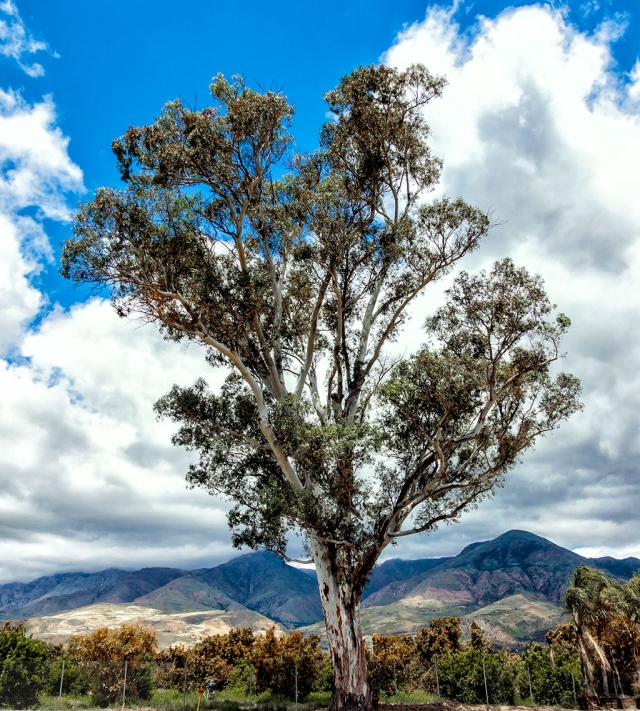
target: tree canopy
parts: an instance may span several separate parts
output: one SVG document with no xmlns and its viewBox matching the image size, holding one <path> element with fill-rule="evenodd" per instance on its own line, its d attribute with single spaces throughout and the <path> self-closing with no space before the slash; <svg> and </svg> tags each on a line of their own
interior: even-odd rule
<svg viewBox="0 0 640 711">
<path fill-rule="evenodd" d="M 404 71 L 382 66 L 361 67 L 345 77 L 325 97 L 332 118 L 320 129 L 318 150 L 307 154 L 295 153 L 290 131 L 293 109 L 281 92 L 250 89 L 241 78 L 216 77 L 211 85 L 213 105 L 198 111 L 174 100 L 151 125 L 131 129 L 113 143 L 125 188 L 103 188 L 79 210 L 73 237 L 64 247 L 62 273 L 77 282 L 109 288 L 118 313 L 157 324 L 167 339 L 200 343 L 210 365 L 229 369 L 223 388 L 212 393 L 203 377 L 189 387 L 176 386 L 156 403 L 157 413 L 180 424 L 173 441 L 200 454 L 187 476 L 189 483 L 236 502 L 228 517 L 235 546 L 266 547 L 285 557 L 291 530 L 302 535 L 318 569 L 330 645 L 336 650 L 326 611 L 344 607 L 340 620 L 355 620 L 361 591 L 381 551 L 404 535 L 433 530 L 490 494 L 533 442 L 580 408 L 578 379 L 568 374 L 551 375 L 550 365 L 561 356 L 560 342 L 570 323 L 566 315 L 555 315 L 540 278 L 504 259 L 477 276 L 461 272 L 447 293 L 446 304 L 425 321 L 424 346 L 412 355 L 398 355 L 397 343 L 416 298 L 480 245 L 492 225 L 488 215 L 457 198 L 426 199 L 438 180 L 443 163 L 429 151 L 424 107 L 442 92 L 446 82 L 417 64 Z M 361 643 L 355 643 L 363 666 Z"/>
</svg>

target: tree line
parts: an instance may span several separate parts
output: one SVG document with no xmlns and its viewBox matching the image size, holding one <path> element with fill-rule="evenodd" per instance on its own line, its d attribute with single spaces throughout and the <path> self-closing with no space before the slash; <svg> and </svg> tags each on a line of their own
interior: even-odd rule
<svg viewBox="0 0 640 711">
<path fill-rule="evenodd" d="M 466 703 L 514 704 L 523 701 L 569 708 L 576 707 L 579 696 L 640 696 L 640 572 L 623 584 L 596 569 L 580 565 L 571 577 L 566 594 L 566 609 L 572 620 L 547 632 L 544 645 L 530 640 L 519 652 L 495 648 L 477 623 L 471 620 L 468 640 L 463 640 L 463 623 L 456 617 L 436 618 L 414 635 L 373 635 L 366 649 L 366 661 L 374 700 L 404 698 L 417 690 Z M 36 706 L 39 693 L 91 694 L 98 705 L 107 705 L 123 697 L 123 663 L 127 662 L 127 699 L 150 699 L 156 688 L 192 692 L 213 680 L 218 691 L 229 690 L 245 697 L 251 690 L 255 698 L 294 699 L 296 691 L 300 702 L 313 692 L 332 692 L 334 683 L 331 656 L 321 648 L 321 638 L 315 634 L 304 636 L 299 630 L 279 635 L 274 627 L 263 634 L 240 628 L 204 638 L 192 646 L 176 645 L 160 651 L 156 634 L 138 625 L 124 625 L 117 629 L 102 628 L 89 635 L 72 637 L 66 645 L 48 644 L 29 636 L 23 626 L 6 623 L 0 632 L 0 707 L 23 708 Z"/>
<path fill-rule="evenodd" d="M 217 691 L 229 691 L 245 697 L 251 692 L 258 705 L 261 699 L 292 701 L 296 693 L 301 702 L 313 692 L 333 692 L 333 671 L 330 655 L 321 649 L 319 635 L 304 636 L 299 630 L 278 636 L 274 627 L 261 636 L 246 628 L 206 637 L 190 647 L 175 645 L 159 652 L 156 634 L 137 625 L 124 625 L 117 629 L 100 629 L 90 635 L 74 637 L 65 646 L 45 643 L 28 636 L 24 627 L 6 624 L 0 633 L 0 706 L 14 708 L 37 707 L 39 693 L 92 695 L 94 703 L 103 707 L 123 699 L 123 666 L 127 663 L 126 699 L 150 699 L 156 689 L 193 692 L 214 680 Z M 469 703 L 485 702 L 487 692 L 491 703 L 511 704 L 533 697 L 536 703 L 575 707 L 572 680 L 581 674 L 577 648 L 567 644 L 528 644 L 520 654 L 504 649 L 495 649 L 479 625 L 471 621 L 469 639 L 464 643 L 460 617 L 433 618 L 427 626 L 414 635 L 373 635 L 365 652 L 375 701 L 404 698 L 416 691 Z"/>
</svg>

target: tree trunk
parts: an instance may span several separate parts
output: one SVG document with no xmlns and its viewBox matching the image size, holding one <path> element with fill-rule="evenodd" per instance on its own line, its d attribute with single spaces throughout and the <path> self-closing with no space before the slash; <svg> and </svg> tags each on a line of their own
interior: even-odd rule
<svg viewBox="0 0 640 711">
<path fill-rule="evenodd" d="M 598 631 L 597 643 L 598 647 L 596 651 L 600 664 L 601 670 L 602 686 L 603 696 L 607 697 L 611 696 L 609 685 L 607 669 L 606 651 L 602 644 L 600 631 Z"/>
<path fill-rule="evenodd" d="M 587 698 L 590 694 L 590 690 L 593 685 L 593 681 L 591 667 L 588 657 L 581 629 L 576 629 L 576 633 L 581 664 L 582 672 L 582 679 L 583 693 Z"/>
<path fill-rule="evenodd" d="M 601 670 L 602 684 L 603 694 L 606 698 L 611 696 L 610 691 L 608 680 L 608 676 L 607 671 L 604 660 L 600 660 Z"/>
<path fill-rule="evenodd" d="M 346 575 L 343 581 L 333 553 L 327 544 L 312 538 L 311 547 L 316 568 L 317 576 L 324 616 L 329 650 L 332 658 L 334 677 L 334 688 L 329 711 L 370 711 L 373 707 L 372 691 L 369 685 L 364 643 L 360 618 L 360 594 L 355 594 Z"/>
<path fill-rule="evenodd" d="M 634 638 L 633 645 L 633 653 L 636 673 L 635 674 L 635 678 L 632 684 L 632 694 L 636 696 L 640 696 L 640 655 L 638 650 L 638 646 Z"/>
</svg>

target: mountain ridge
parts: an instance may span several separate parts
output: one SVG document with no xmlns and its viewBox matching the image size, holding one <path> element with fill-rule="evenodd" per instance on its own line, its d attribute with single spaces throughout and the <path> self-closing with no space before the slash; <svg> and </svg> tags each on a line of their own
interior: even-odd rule
<svg viewBox="0 0 640 711">
<path fill-rule="evenodd" d="M 427 623 L 431 617 L 446 614 L 466 616 L 486 607 L 493 623 L 507 607 L 490 607 L 502 600 L 523 595 L 528 601 L 527 610 L 540 610 L 540 618 L 553 616 L 544 605 L 550 605 L 559 611 L 568 577 L 580 563 L 599 567 L 623 581 L 640 568 L 640 560 L 635 558 L 617 559 L 609 557 L 588 559 L 530 532 L 514 530 L 490 540 L 473 543 L 465 547 L 457 556 L 408 560 L 398 558 L 387 560 L 374 570 L 362 596 L 363 618 L 372 629 L 379 619 L 381 629 L 406 629 Z M 189 571 L 176 568 L 146 568 L 130 572 L 112 568 L 94 573 L 65 573 L 42 577 L 27 583 L 8 583 L 0 586 L 0 619 L 34 619 L 97 604 L 134 605 L 173 613 L 215 611 L 238 614 L 243 610 L 252 611 L 286 628 L 309 627 L 321 622 L 322 613 L 314 570 L 304 570 L 287 565 L 272 553 L 260 551 L 238 556 L 218 566 Z M 509 609 L 509 629 L 516 629 L 513 610 Z"/>
</svg>

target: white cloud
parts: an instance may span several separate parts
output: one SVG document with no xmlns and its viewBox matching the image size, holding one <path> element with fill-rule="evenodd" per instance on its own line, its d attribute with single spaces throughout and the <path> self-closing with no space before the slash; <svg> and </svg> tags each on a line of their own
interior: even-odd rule
<svg viewBox="0 0 640 711">
<path fill-rule="evenodd" d="M 55 107 L 50 96 L 33 105 L 26 103 L 18 93 L 0 90 L 0 297 L 3 307 L 0 311 L 0 354 L 18 341 L 25 324 L 35 317 L 43 303 L 43 296 L 31 283 L 30 278 L 39 272 L 43 261 L 51 258 L 51 248 L 42 227 L 42 218 L 65 220 L 70 219 L 70 212 L 65 200 L 65 192 L 82 190 L 82 171 L 70 159 L 67 152 L 68 140 L 56 126 Z"/>
<path fill-rule="evenodd" d="M 487 539 L 510 528 L 525 528 L 567 546 L 589 546 L 588 550 L 640 551 L 640 533 L 634 524 L 640 504 L 640 472 L 637 464 L 640 446 L 640 289 L 640 123 L 637 100 L 640 76 L 636 67 L 626 88 L 614 71 L 609 44 L 620 29 L 602 28 L 591 37 L 580 33 L 548 6 L 534 5 L 506 11 L 494 20 L 482 19 L 472 40 L 466 40 L 447 9 L 431 8 L 424 21 L 407 28 L 384 57 L 387 63 L 401 68 L 418 61 L 450 81 L 443 98 L 427 107 L 427 118 L 433 130 L 433 150 L 446 159 L 441 192 L 461 196 L 506 221 L 465 268 L 477 268 L 507 254 L 545 277 L 551 297 L 574 321 L 566 346 L 569 356 L 561 365 L 583 379 L 585 411 L 547 440 L 509 478 L 495 499 L 466 516 L 460 525 L 406 544 L 412 555 L 451 554 L 470 541 Z"/>
<path fill-rule="evenodd" d="M 119 320 L 107 302 L 98 298 L 65 312 L 57 310 L 46 317 L 38 331 L 25 336 L 21 351 L 28 364 L 6 364 L 0 372 L 0 423 L 0 561 L 0 581 L 72 568 L 98 569 L 113 565 L 124 567 L 165 564 L 193 567 L 226 558 L 231 552 L 223 508 L 203 492 L 186 490 L 183 478 L 190 458 L 170 445 L 170 425 L 156 422 L 151 404 L 175 382 L 187 383 L 202 372 L 203 360 L 198 350 L 183 352 L 176 344 L 165 342 L 154 329 Z"/>
<path fill-rule="evenodd" d="M 67 194 L 82 191 L 82 171 L 68 156 L 68 140 L 56 125 L 55 106 L 50 97 L 31 105 L 14 92 L 0 90 L 0 297 L 3 306 L 0 319 L 0 403 L 0 581 L 24 579 L 71 568 L 92 569 L 167 564 L 195 567 L 223 561 L 232 555 L 223 506 L 201 491 L 187 492 L 183 478 L 190 458 L 170 445 L 170 425 L 156 422 L 151 405 L 175 382 L 190 383 L 205 368 L 202 353 L 164 341 L 155 329 L 120 320 L 104 299 L 95 299 L 66 311 L 49 305 L 32 280 L 52 254 L 43 220 L 70 221 Z M 29 325 L 37 315 L 42 316 L 37 331 Z M 215 382 L 216 374 L 204 373 Z"/>
<path fill-rule="evenodd" d="M 0 5 L 0 55 L 14 59 L 23 71 L 31 77 L 38 77 L 44 75 L 44 68 L 38 63 L 29 64 L 22 62 L 23 54 L 32 54 L 47 49 L 46 43 L 36 40 L 27 29 L 21 19 L 15 3 L 11 0 L 4 0 Z"/>
</svg>

